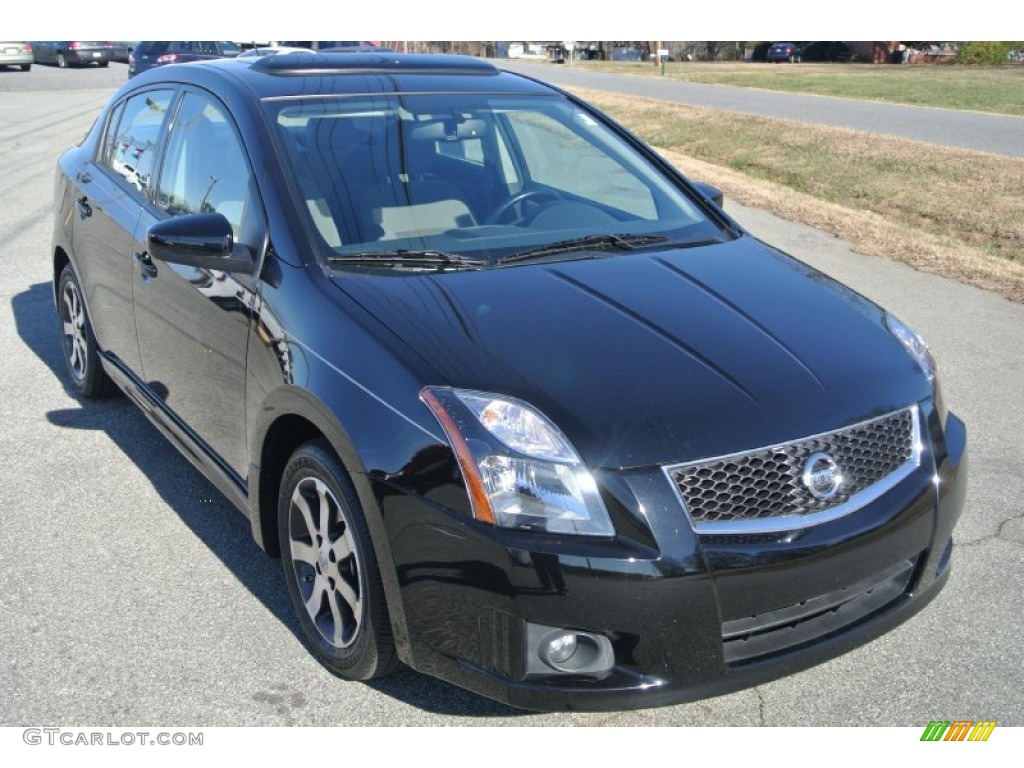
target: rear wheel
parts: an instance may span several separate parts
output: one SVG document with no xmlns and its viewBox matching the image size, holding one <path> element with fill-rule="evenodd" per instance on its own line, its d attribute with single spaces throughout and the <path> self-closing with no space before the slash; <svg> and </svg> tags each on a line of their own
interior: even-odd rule
<svg viewBox="0 0 1024 768">
<path fill-rule="evenodd" d="M 20 67 L 22 71 L 27 72 L 31 70 L 31 64 L 21 64 Z"/>
<path fill-rule="evenodd" d="M 58 68 L 68 68 L 68 61 L 65 54 L 62 52 L 58 52 L 56 59 Z"/>
<path fill-rule="evenodd" d="M 319 439 L 301 446 L 291 457 L 284 471 L 278 503 L 279 539 L 287 587 L 306 640 L 315 657 L 331 672 L 349 680 L 367 680 L 385 675 L 398 667 L 381 579 L 366 523 L 353 484 L 327 442 Z"/>
<path fill-rule="evenodd" d="M 102 61 L 100 62 L 99 63 L 99 67 L 104 68 L 108 67 L 110 62 L 106 61 Z"/>
<path fill-rule="evenodd" d="M 59 313 L 61 321 L 64 358 L 72 388 L 80 395 L 90 398 L 100 398 L 114 393 L 114 385 L 103 369 L 95 339 L 82 296 L 82 292 L 72 267 L 67 264 L 62 271 L 58 286 Z"/>
</svg>

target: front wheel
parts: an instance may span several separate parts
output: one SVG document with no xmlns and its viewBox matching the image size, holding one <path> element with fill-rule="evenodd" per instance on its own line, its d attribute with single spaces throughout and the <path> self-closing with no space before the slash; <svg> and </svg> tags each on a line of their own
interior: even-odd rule
<svg viewBox="0 0 1024 768">
<path fill-rule="evenodd" d="M 378 565 L 365 520 L 352 482 L 327 442 L 319 439 L 297 448 L 284 470 L 278 502 L 279 540 L 286 583 L 305 638 L 315 657 L 332 673 L 349 680 L 368 680 L 386 675 L 398 666 Z"/>
</svg>

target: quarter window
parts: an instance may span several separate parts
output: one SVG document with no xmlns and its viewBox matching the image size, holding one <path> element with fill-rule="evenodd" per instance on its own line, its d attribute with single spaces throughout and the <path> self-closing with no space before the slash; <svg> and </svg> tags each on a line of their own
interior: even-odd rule
<svg viewBox="0 0 1024 768">
<path fill-rule="evenodd" d="M 114 150 L 117 146 L 117 131 L 124 109 L 124 103 L 122 102 L 115 107 L 111 112 L 106 128 L 102 145 L 99 153 L 98 160 L 101 164 L 110 168 Z"/>
</svg>

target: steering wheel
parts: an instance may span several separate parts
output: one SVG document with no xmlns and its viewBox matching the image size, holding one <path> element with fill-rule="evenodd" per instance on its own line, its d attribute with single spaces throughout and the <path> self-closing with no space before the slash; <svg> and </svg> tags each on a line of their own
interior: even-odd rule
<svg viewBox="0 0 1024 768">
<path fill-rule="evenodd" d="M 528 201 L 539 202 L 543 200 L 549 200 L 554 201 L 563 199 L 559 193 L 548 189 L 526 189 L 514 195 L 503 203 L 486 218 L 483 224 L 497 224 L 502 222 L 509 212 L 519 205 Z M 525 221 L 526 215 L 520 215 L 519 220 Z"/>
</svg>

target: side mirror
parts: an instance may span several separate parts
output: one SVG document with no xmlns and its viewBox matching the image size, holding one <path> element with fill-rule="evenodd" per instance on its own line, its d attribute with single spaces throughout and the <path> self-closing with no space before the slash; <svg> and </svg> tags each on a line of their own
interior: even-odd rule
<svg viewBox="0 0 1024 768">
<path fill-rule="evenodd" d="M 720 208 L 723 206 L 724 200 L 723 192 L 717 188 L 709 184 L 698 182 L 691 182 L 698 192 Z"/>
<path fill-rule="evenodd" d="M 197 214 L 174 217 L 154 224 L 147 233 L 147 249 L 151 258 L 171 263 L 175 263 L 203 269 L 210 269 L 228 272 L 250 272 L 253 267 L 252 255 L 246 246 L 235 243 L 231 225 L 222 213 Z"/>
</svg>

